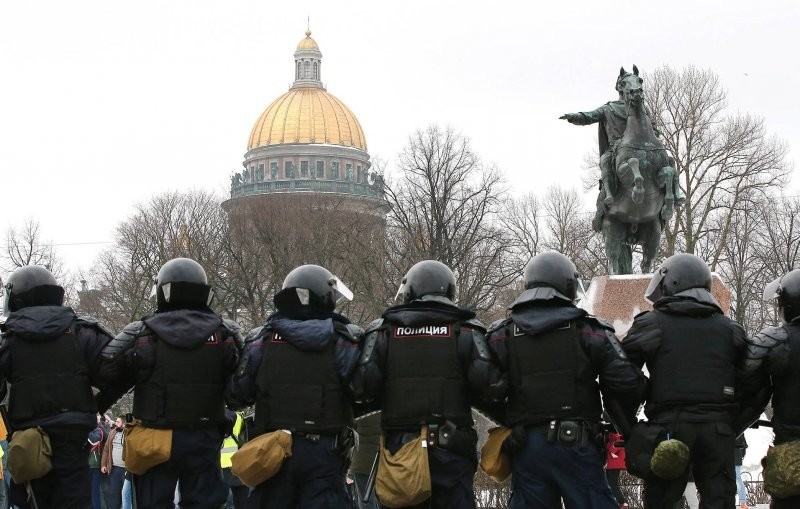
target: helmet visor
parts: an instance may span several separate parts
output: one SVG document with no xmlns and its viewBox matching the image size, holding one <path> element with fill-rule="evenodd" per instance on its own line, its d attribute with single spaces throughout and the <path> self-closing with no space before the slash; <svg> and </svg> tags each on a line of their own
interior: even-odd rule
<svg viewBox="0 0 800 509">
<path fill-rule="evenodd" d="M 667 272 L 667 268 L 661 268 L 654 273 L 653 273 L 651 281 L 646 290 L 644 296 L 647 301 L 653 304 L 663 297 L 662 281 L 665 277 Z"/>
<path fill-rule="evenodd" d="M 3 306 L 2 315 L 0 315 L 0 324 L 4 323 L 10 314 L 11 283 L 4 284 L 0 278 L 0 293 L 3 297 Z"/>
<path fill-rule="evenodd" d="M 762 298 L 764 301 L 768 301 L 772 300 L 776 298 L 780 295 L 781 291 L 781 282 L 784 276 L 781 276 L 766 285 L 763 293 Z"/>
<path fill-rule="evenodd" d="M 395 302 L 400 297 L 406 292 L 407 286 L 406 278 L 403 278 L 400 285 L 399 286 L 396 294 L 394 298 Z"/>
<path fill-rule="evenodd" d="M 334 276 L 329 282 L 334 291 L 335 301 L 337 305 L 345 301 L 353 301 L 353 293 L 338 277 Z"/>
</svg>

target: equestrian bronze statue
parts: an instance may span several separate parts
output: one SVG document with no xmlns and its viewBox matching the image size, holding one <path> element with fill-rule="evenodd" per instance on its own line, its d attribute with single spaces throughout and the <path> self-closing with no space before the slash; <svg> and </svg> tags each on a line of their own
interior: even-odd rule
<svg viewBox="0 0 800 509">
<path fill-rule="evenodd" d="M 577 125 L 599 124 L 601 184 L 593 226 L 604 238 L 609 274 L 631 274 L 633 246 L 640 245 L 642 250 L 641 273 L 651 273 L 653 261 L 658 251 L 664 225 L 672 216 L 676 207 L 683 203 L 684 198 L 680 190 L 674 161 L 657 136 L 645 108 L 642 84 L 638 68 L 634 65 L 632 74 L 621 68 L 616 83 L 619 100 L 610 102 L 593 111 L 568 114 L 559 117 Z"/>
</svg>

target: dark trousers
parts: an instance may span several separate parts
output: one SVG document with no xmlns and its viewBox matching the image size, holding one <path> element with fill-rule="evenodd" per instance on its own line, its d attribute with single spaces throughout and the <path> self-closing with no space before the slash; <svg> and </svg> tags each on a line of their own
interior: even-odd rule
<svg viewBox="0 0 800 509">
<path fill-rule="evenodd" d="M 779 499 L 773 497 L 770 507 L 772 509 L 795 509 L 800 508 L 800 496 L 794 496 L 789 498 Z"/>
<path fill-rule="evenodd" d="M 461 455 L 436 447 L 428 448 L 428 458 L 432 489 L 432 494 L 429 500 L 418 505 L 412 506 L 406 509 L 475 509 L 476 505 L 473 480 L 477 466 L 477 458 L 466 458 Z M 387 449 L 393 454 L 397 452 L 403 444 L 402 437 L 409 434 L 387 434 L 385 441 Z"/>
<path fill-rule="evenodd" d="M 301 438 L 292 438 L 292 456 L 286 459 L 276 475 L 253 489 L 246 503 L 246 509 L 280 509 L 289 508 L 318 509 L 349 509 L 351 504 L 345 489 L 345 460 L 332 452 L 333 437 L 322 437 L 317 441 Z"/>
<path fill-rule="evenodd" d="M 122 503 L 122 490 L 124 482 L 125 472 L 125 467 L 113 466 L 107 477 L 108 486 L 107 497 L 108 509 L 121 509 Z"/>
<path fill-rule="evenodd" d="M 619 484 L 619 480 L 621 469 L 606 469 L 606 477 L 610 488 L 614 497 L 619 504 L 622 504 L 626 502 L 624 495 L 621 491 Z"/>
<path fill-rule="evenodd" d="M 370 496 L 366 504 L 362 499 L 368 488 L 369 474 L 351 473 L 354 488 L 353 495 L 358 509 L 377 509 L 380 507 L 375 494 L 374 487 Z"/>
<path fill-rule="evenodd" d="M 220 433 L 215 430 L 173 430 L 171 455 L 169 460 L 148 470 L 145 474 L 133 477 L 137 507 L 149 509 L 173 509 L 173 502 L 176 485 L 179 483 L 181 509 L 218 509 L 227 501 L 228 488 L 222 477 L 219 461 L 219 452 L 222 440 Z"/>
<path fill-rule="evenodd" d="M 647 509 L 672 509 L 681 499 L 689 477 L 690 468 L 699 493 L 701 501 L 700 505 L 701 509 L 728 509 L 735 504 L 736 487 L 734 477 L 734 456 L 735 438 L 733 430 L 729 424 L 716 422 L 702 423 L 683 422 L 676 425 L 664 424 L 667 428 L 672 430 L 672 437 L 680 440 L 686 444 L 690 451 L 690 465 L 682 475 L 673 480 L 665 480 L 652 475 L 645 479 L 643 497 Z"/>
<path fill-rule="evenodd" d="M 228 507 L 233 507 L 233 509 L 244 509 L 246 504 L 247 499 L 249 492 L 249 488 L 241 483 L 232 473 L 231 468 L 224 468 L 222 471 L 224 480 L 230 491 L 228 495 Z"/>
<path fill-rule="evenodd" d="M 39 509 L 88 509 L 92 507 L 90 470 L 88 464 L 89 445 L 86 438 L 89 430 L 84 427 L 63 426 L 58 428 L 48 428 L 44 430 L 50 438 L 52 450 L 52 470 L 42 478 L 31 481 L 31 487 Z M 32 506 L 28 502 L 25 483 L 19 484 L 12 481 L 10 488 L 10 499 L 13 504 L 23 509 L 28 509 Z"/>
<path fill-rule="evenodd" d="M 619 505 L 613 497 L 604 473 L 605 452 L 593 445 L 567 445 L 556 442 L 548 442 L 544 432 L 532 431 L 527 434 L 527 444 L 512 455 L 512 494 L 508 507 L 512 509 L 549 509 L 561 507 L 562 498 L 566 509 L 618 509 Z"/>
</svg>

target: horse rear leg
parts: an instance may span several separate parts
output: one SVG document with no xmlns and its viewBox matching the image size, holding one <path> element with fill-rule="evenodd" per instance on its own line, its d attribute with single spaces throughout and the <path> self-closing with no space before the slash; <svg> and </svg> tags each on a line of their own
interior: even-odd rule
<svg viewBox="0 0 800 509">
<path fill-rule="evenodd" d="M 657 175 L 659 187 L 663 186 L 665 189 L 665 201 L 660 213 L 661 219 L 664 221 L 668 221 L 674 213 L 674 207 L 675 197 L 673 191 L 674 182 L 676 178 L 674 167 L 664 167 L 659 170 Z"/>
<path fill-rule="evenodd" d="M 652 272 L 653 261 L 657 255 L 659 251 L 662 229 L 660 220 L 655 220 L 641 227 L 640 236 L 643 256 L 641 266 L 642 274 L 648 274 Z"/>
<path fill-rule="evenodd" d="M 639 160 L 635 158 L 631 158 L 626 162 L 633 175 L 633 188 L 631 192 L 631 198 L 634 203 L 639 204 L 643 202 L 644 193 L 643 178 L 640 172 L 639 165 Z"/>
</svg>

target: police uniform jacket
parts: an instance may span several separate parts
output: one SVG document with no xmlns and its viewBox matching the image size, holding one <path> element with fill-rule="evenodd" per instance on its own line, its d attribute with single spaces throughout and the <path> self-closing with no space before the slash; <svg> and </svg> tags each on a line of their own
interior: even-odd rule
<svg viewBox="0 0 800 509">
<path fill-rule="evenodd" d="M 737 432 L 758 418 L 771 398 L 774 413 L 772 421 L 776 444 L 800 439 L 800 316 L 787 324 L 765 328 L 748 341 L 747 353 L 743 369 L 741 389 L 749 405 L 743 405 L 740 418 L 737 422 Z"/>
<path fill-rule="evenodd" d="M 746 345 L 746 334 L 739 324 L 725 316 L 710 294 L 704 302 L 693 297 L 673 296 L 660 299 L 654 304 L 654 310 L 637 315 L 622 345 L 629 358 L 639 367 L 647 363 L 649 382 L 645 412 L 649 420 L 656 422 L 668 422 L 676 420 L 691 422 L 731 421 L 738 413 L 742 395 L 736 392 L 741 378 L 737 368 L 744 360 Z"/>
<path fill-rule="evenodd" d="M 352 397 L 349 388 L 350 379 L 360 354 L 359 343 L 361 329 L 339 314 L 306 306 L 272 314 L 264 325 L 251 331 L 245 343 L 245 353 L 238 371 L 229 384 L 226 393 L 227 405 L 236 410 L 256 403 L 254 425 L 251 432 L 253 436 L 278 429 L 289 429 L 295 432 L 331 435 L 338 433 L 342 428 L 353 424 Z"/>
<path fill-rule="evenodd" d="M 417 431 L 422 424 L 442 424 L 448 420 L 459 427 L 468 428 L 472 427 L 471 406 L 478 406 L 487 401 L 500 399 L 504 394 L 499 369 L 486 344 L 485 329 L 472 312 L 447 303 L 420 300 L 390 308 L 365 331 L 364 351 L 355 375 L 354 388 L 359 401 L 379 406 L 382 411 L 382 428 L 388 431 Z"/>
<path fill-rule="evenodd" d="M 130 388 L 134 387 L 133 415 L 149 427 L 176 429 L 195 429 L 218 428 L 225 423 L 224 388 L 237 367 L 242 342 L 238 324 L 229 320 L 224 320 L 217 314 L 207 309 L 176 309 L 157 312 L 127 326 L 104 351 L 103 355 L 114 360 L 118 378 L 116 386 L 99 397 L 104 406 L 109 405 Z"/>
<path fill-rule="evenodd" d="M 95 427 L 97 408 L 91 387 L 105 387 L 113 374 L 108 365 L 102 362 L 100 352 L 113 338 L 91 318 L 78 318 L 71 308 L 58 306 L 31 306 L 11 313 L 5 323 L 5 331 L 0 342 L 0 376 L 10 382 L 9 416 L 13 430 L 37 426 L 82 425 L 89 431 Z"/>
<path fill-rule="evenodd" d="M 489 344 L 499 360 L 508 383 L 508 399 L 503 420 L 509 426 L 541 424 L 553 419 L 569 419 L 600 422 L 602 411 L 600 396 L 601 391 L 605 401 L 615 400 L 624 406 L 626 416 L 617 411 L 617 419 L 631 420 L 644 389 L 644 378 L 639 369 L 628 361 L 610 325 L 588 314 L 571 303 L 560 299 L 523 301 L 513 306 L 509 318 L 492 326 L 489 336 Z"/>
</svg>

